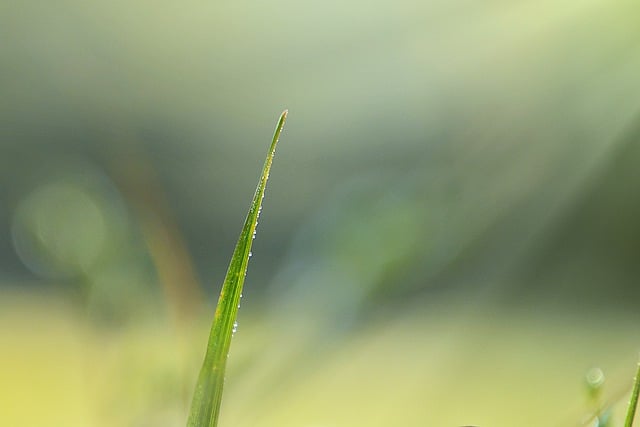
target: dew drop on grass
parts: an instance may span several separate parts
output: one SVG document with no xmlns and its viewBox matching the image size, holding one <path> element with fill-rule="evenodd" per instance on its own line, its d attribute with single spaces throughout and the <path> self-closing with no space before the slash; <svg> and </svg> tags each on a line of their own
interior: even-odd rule
<svg viewBox="0 0 640 427">
<path fill-rule="evenodd" d="M 597 393 L 602 386 L 605 380 L 604 372 L 599 368 L 595 367 L 589 370 L 585 376 L 585 378 L 587 385 L 591 392 Z"/>
<path fill-rule="evenodd" d="M 237 330 L 238 324 L 236 320 L 233 325 L 232 334 L 235 334 Z"/>
</svg>

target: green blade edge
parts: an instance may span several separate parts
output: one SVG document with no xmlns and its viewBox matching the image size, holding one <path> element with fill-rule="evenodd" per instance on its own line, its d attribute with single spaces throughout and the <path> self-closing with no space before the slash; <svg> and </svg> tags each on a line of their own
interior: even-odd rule
<svg viewBox="0 0 640 427">
<path fill-rule="evenodd" d="M 634 383 L 631 396 L 629 403 L 628 409 L 624 426 L 627 427 L 632 427 L 640 394 L 640 363 L 638 363 L 637 371 L 634 379 Z"/>
<path fill-rule="evenodd" d="M 211 329 L 203 364 L 198 378 L 192 401 L 187 427 L 216 427 L 218 420 L 222 397 L 226 364 L 228 354 L 236 320 L 250 253 L 265 190 L 276 147 L 289 110 L 285 110 L 281 115 L 277 124 L 273 137 L 253 199 L 239 238 L 232 256 L 219 298 Z"/>
</svg>

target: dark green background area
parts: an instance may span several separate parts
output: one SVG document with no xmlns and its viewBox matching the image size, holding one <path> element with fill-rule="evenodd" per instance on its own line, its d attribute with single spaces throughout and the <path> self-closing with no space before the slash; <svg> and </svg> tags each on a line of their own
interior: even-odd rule
<svg viewBox="0 0 640 427">
<path fill-rule="evenodd" d="M 438 284 L 509 282 L 503 291 L 509 295 L 566 296 L 623 304 L 637 294 L 637 145 L 638 37 L 633 4 L 552 6 L 487 4 L 481 8 L 464 3 L 387 5 L 349 4 L 337 13 L 336 5 L 196 4 L 171 5 L 62 3 L 51 5 L 7 3 L 2 8 L 4 34 L 0 139 L 2 146 L 2 221 L 5 238 L 17 203 L 34 188 L 80 162 L 118 183 L 118 163 L 140 161 L 149 164 L 208 289 L 220 282 L 275 116 L 286 106 L 292 114 L 274 176 L 252 268 L 264 288 L 279 269 L 292 240 L 314 215 L 337 211 L 327 229 L 349 227 L 351 221 L 383 214 L 351 200 L 337 202 L 335 194 L 359 180 L 360 190 L 374 198 L 404 190 L 403 201 L 419 210 L 416 247 L 402 260 L 403 280 L 426 292 Z M 9 238 L 3 239 L 2 254 L 4 276 L 27 281 L 30 276 L 13 253 Z M 322 232 L 303 245 L 302 253 L 324 245 Z M 376 285 L 395 293 L 393 280 L 380 276 Z"/>
</svg>

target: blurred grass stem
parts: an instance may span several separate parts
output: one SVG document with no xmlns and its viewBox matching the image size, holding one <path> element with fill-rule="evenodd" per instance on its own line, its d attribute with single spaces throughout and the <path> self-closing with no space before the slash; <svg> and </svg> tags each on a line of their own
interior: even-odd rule
<svg viewBox="0 0 640 427">
<path fill-rule="evenodd" d="M 637 407 L 638 401 L 640 394 L 640 361 L 638 365 L 631 396 L 629 403 L 627 414 L 624 426 L 627 427 L 632 427 Z"/>
</svg>

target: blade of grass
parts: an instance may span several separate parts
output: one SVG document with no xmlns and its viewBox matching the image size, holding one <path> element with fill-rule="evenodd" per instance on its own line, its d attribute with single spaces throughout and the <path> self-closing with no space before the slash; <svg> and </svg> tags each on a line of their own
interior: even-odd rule
<svg viewBox="0 0 640 427">
<path fill-rule="evenodd" d="M 235 324 L 252 244 L 260 211 L 265 189 L 278 140 L 287 116 L 287 109 L 280 116 L 249 211 L 233 254 L 225 277 L 215 313 L 203 364 L 197 382 L 187 423 L 187 427 L 215 427 L 218 420 L 222 396 L 226 363 Z"/>
<path fill-rule="evenodd" d="M 640 394 L 640 364 L 639 362 L 634 382 L 631 397 L 629 403 L 628 409 L 625 422 L 624 427 L 632 427 Z"/>
</svg>

